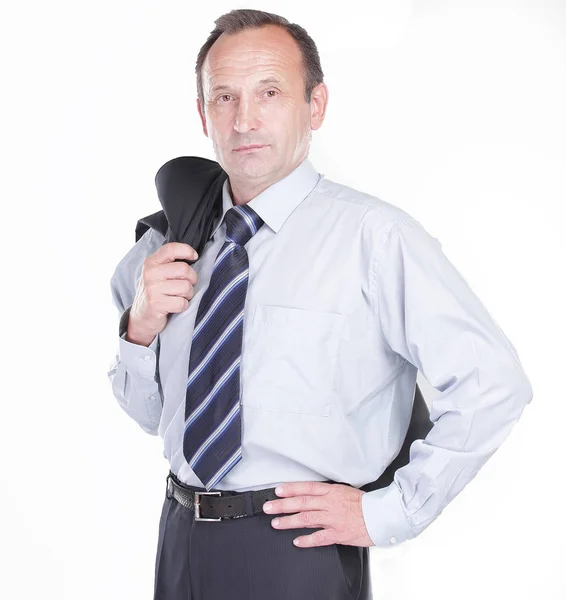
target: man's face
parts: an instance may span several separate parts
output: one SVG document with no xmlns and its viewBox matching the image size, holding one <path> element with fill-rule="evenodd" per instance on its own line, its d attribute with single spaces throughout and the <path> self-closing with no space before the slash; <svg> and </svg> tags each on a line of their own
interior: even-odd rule
<svg viewBox="0 0 566 600">
<path fill-rule="evenodd" d="M 317 129 L 322 123 L 327 96 L 326 86 L 323 82 L 316 87 L 310 104 L 305 101 L 305 88 L 300 51 L 295 41 L 285 30 L 273 25 L 228 35 L 223 33 L 209 51 L 202 70 L 204 107 L 196 100 L 204 132 L 212 141 L 217 161 L 232 179 L 250 183 L 275 182 L 293 170 L 308 154 L 312 129 Z M 245 150 L 240 147 L 260 144 L 260 148 Z"/>
</svg>

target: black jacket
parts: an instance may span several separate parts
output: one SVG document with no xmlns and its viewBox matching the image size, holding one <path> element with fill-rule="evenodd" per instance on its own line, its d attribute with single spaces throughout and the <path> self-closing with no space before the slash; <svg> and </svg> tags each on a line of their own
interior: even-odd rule
<svg viewBox="0 0 566 600">
<path fill-rule="evenodd" d="M 215 219 L 222 215 L 222 186 L 228 175 L 217 162 L 200 157 L 191 156 L 172 159 L 163 165 L 156 174 L 155 181 L 158 197 L 163 209 L 138 220 L 135 231 L 136 243 L 149 228 L 155 229 L 165 237 L 164 243 L 179 242 L 189 244 L 201 255 L 210 236 Z M 392 482 L 395 471 L 409 462 L 409 452 L 412 442 L 418 439 L 424 439 L 433 426 L 428 409 L 418 385 L 416 385 L 412 416 L 402 448 L 396 457 L 376 481 L 368 483 L 360 488 L 365 492 L 388 486 Z M 190 263 L 195 261 L 184 261 Z"/>
</svg>

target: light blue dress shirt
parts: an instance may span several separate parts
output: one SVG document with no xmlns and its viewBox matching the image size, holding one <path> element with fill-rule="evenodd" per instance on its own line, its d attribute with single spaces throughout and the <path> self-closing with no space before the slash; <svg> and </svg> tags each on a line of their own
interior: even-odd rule
<svg viewBox="0 0 566 600">
<path fill-rule="evenodd" d="M 419 535 L 468 483 L 508 435 L 532 397 L 532 388 L 512 344 L 444 253 L 438 240 L 430 235 L 417 220 L 399 207 L 326 178 L 306 158 L 295 170 L 248 202 L 266 223 L 245 245 L 249 258 L 249 283 L 245 307 L 241 362 L 242 460 L 216 488 L 239 491 L 273 487 L 283 482 L 330 479 L 359 487 L 376 480 L 400 451 L 410 420 L 418 370 L 439 393 L 429 404 L 434 426 L 426 437 L 411 444 L 409 464 L 397 470 L 390 486 L 363 494 L 362 509 L 368 533 L 377 547 L 389 547 Z M 186 484 L 202 487 L 183 455 L 184 406 L 192 333 L 198 305 L 210 281 L 215 259 L 225 240 L 225 224 L 219 219 L 211 237 L 193 268 L 199 273 L 194 295 L 186 311 L 171 315 L 165 328 L 147 348 L 118 337 L 118 349 L 108 374 L 117 403 L 147 432 L 161 437 L 171 470 Z M 165 237 L 150 228 L 120 261 L 111 279 L 111 294 L 120 314 L 132 304 L 144 259 L 162 246 Z M 233 205 L 226 179 L 223 190 L 223 214 Z"/>
</svg>

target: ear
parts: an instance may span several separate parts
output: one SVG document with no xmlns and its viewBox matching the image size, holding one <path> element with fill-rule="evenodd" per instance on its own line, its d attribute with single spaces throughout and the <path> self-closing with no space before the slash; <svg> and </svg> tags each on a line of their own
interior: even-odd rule
<svg viewBox="0 0 566 600">
<path fill-rule="evenodd" d="M 205 136 L 208 137 L 208 133 L 206 123 L 206 119 L 202 105 L 201 106 L 200 98 L 197 97 L 197 109 L 199 113 L 199 115 L 201 119 L 203 130 Z"/>
<path fill-rule="evenodd" d="M 314 87 L 311 94 L 311 100 L 310 104 L 311 110 L 311 129 L 316 130 L 321 127 L 326 113 L 326 109 L 328 102 L 328 96 L 329 94 L 328 89 L 325 83 L 321 82 Z"/>
</svg>

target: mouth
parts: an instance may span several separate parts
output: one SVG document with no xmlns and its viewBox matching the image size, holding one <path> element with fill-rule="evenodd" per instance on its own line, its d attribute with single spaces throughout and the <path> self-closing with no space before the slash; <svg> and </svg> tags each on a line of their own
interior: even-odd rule
<svg viewBox="0 0 566 600">
<path fill-rule="evenodd" d="M 254 152 L 266 147 L 266 145 L 253 144 L 253 145 L 246 146 L 242 146 L 234 149 L 235 152 L 245 153 L 250 152 Z"/>
</svg>

